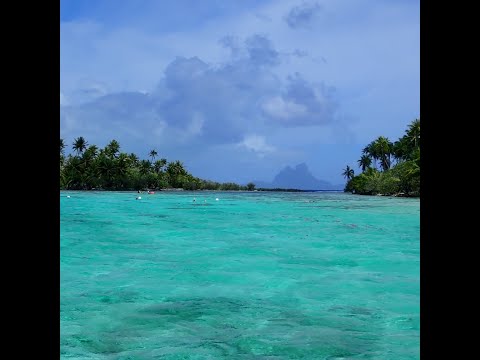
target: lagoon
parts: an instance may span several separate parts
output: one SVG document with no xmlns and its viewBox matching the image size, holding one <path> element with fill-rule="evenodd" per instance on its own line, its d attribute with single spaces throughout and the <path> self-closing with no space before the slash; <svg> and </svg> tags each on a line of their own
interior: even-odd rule
<svg viewBox="0 0 480 360">
<path fill-rule="evenodd" d="M 138 201 L 134 192 L 89 192 L 61 191 L 60 196 L 60 291 L 60 346 L 62 359 L 404 359 L 419 359 L 420 305 L 420 199 L 365 196 L 324 192 L 300 193 L 272 192 L 158 192 L 152 195 L 144 194 Z"/>
</svg>

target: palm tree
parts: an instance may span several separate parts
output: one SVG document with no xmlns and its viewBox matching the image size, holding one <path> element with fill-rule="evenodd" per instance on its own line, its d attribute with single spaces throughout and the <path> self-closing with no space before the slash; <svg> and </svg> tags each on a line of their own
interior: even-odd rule
<svg viewBox="0 0 480 360">
<path fill-rule="evenodd" d="M 64 150 L 65 146 L 64 140 L 61 137 L 60 140 L 60 170 L 62 173 L 62 170 L 65 160 Z"/>
<path fill-rule="evenodd" d="M 161 158 L 160 161 L 162 165 L 162 171 L 163 169 L 166 165 L 167 163 L 167 159 L 163 158 Z"/>
<path fill-rule="evenodd" d="M 391 162 L 390 156 L 391 156 L 393 148 L 393 144 L 391 143 L 389 139 L 383 136 L 381 136 L 373 142 L 374 150 L 378 159 L 380 160 L 380 164 L 384 172 L 390 168 Z"/>
<path fill-rule="evenodd" d="M 112 140 L 105 148 L 105 152 L 108 156 L 112 158 L 116 158 L 120 150 L 120 145 L 118 141 L 114 140 Z"/>
<path fill-rule="evenodd" d="M 85 151 L 83 155 L 84 155 L 84 159 L 85 157 L 90 158 L 94 158 L 97 156 L 98 152 L 98 147 L 95 145 L 90 145 Z"/>
<path fill-rule="evenodd" d="M 88 144 L 86 140 L 81 136 L 75 139 L 74 138 L 73 149 L 73 150 L 77 152 L 77 155 L 83 152 L 86 148 Z"/>
<path fill-rule="evenodd" d="M 183 163 L 177 160 L 178 161 L 170 162 L 167 167 L 167 172 L 173 176 L 184 175 L 186 174 L 186 172 L 184 168 Z"/>
<path fill-rule="evenodd" d="M 167 175 L 168 173 L 169 183 L 174 187 L 180 187 L 182 183 L 182 180 L 187 173 L 183 166 L 182 162 L 178 161 L 176 161 L 168 163 L 166 171 Z"/>
<path fill-rule="evenodd" d="M 364 154 L 361 157 L 358 161 L 359 166 L 363 172 L 368 168 L 371 166 L 372 160 L 369 156 Z"/>
<path fill-rule="evenodd" d="M 373 141 L 365 147 L 362 151 L 362 154 L 367 156 L 368 157 L 372 160 L 373 160 L 374 166 L 376 169 L 376 162 L 378 159 L 378 153 L 374 141 Z"/>
<path fill-rule="evenodd" d="M 139 161 L 139 159 L 137 155 L 133 153 L 130 153 L 128 156 L 130 160 L 131 165 L 134 167 L 136 167 L 138 165 Z"/>
<path fill-rule="evenodd" d="M 125 153 L 121 153 L 116 161 L 116 175 L 121 178 L 125 176 L 128 172 L 130 160 L 129 156 Z"/>
<path fill-rule="evenodd" d="M 140 163 L 140 173 L 144 175 L 148 174 L 150 172 L 151 168 L 151 162 L 148 160 L 142 160 Z"/>
<path fill-rule="evenodd" d="M 112 159 L 105 154 L 106 153 L 101 151 L 96 162 L 96 171 L 97 175 L 101 180 L 104 186 L 111 187 L 114 181 L 115 171 L 115 165 Z"/>
<path fill-rule="evenodd" d="M 161 159 L 156 161 L 155 160 L 154 167 L 156 173 L 160 173 L 165 165 L 166 165 L 166 159 Z"/>
<path fill-rule="evenodd" d="M 82 171 L 86 173 L 88 169 L 92 167 L 92 165 L 96 158 L 98 151 L 98 147 L 95 145 L 90 145 L 84 152 L 81 159 L 82 161 Z"/>
<path fill-rule="evenodd" d="M 342 174 L 348 181 L 354 177 L 354 170 L 352 169 L 347 165 Z"/>
<path fill-rule="evenodd" d="M 409 126 L 405 132 L 404 136 L 394 143 L 393 148 L 393 154 L 396 159 L 402 161 L 408 160 L 412 160 L 415 156 L 415 152 L 420 146 L 420 119 L 415 119 Z"/>
<path fill-rule="evenodd" d="M 63 139 L 61 137 L 60 139 L 60 154 L 62 155 L 64 154 L 64 150 L 66 146 Z"/>
<path fill-rule="evenodd" d="M 403 137 L 393 143 L 392 150 L 392 154 L 398 163 L 406 159 L 408 151 L 407 152 L 407 147 L 405 141 L 405 137 Z"/>
<path fill-rule="evenodd" d="M 152 159 L 152 163 L 154 162 L 155 158 L 158 154 L 156 151 L 156 149 L 155 151 L 154 149 L 150 151 L 149 155 Z"/>
<path fill-rule="evenodd" d="M 411 143 L 412 141 L 415 148 L 420 145 L 420 119 L 415 119 L 409 126 L 408 130 L 406 132 Z"/>
</svg>

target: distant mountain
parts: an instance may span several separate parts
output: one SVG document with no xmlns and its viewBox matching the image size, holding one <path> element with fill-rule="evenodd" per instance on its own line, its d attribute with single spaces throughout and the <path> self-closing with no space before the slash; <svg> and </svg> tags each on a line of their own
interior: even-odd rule
<svg viewBox="0 0 480 360">
<path fill-rule="evenodd" d="M 315 178 L 311 173 L 305 163 L 301 163 L 294 168 L 287 166 L 277 174 L 271 183 L 260 181 L 253 181 L 257 188 L 279 188 L 288 189 L 311 190 L 344 190 L 344 184 L 333 185 L 326 181 Z"/>
</svg>

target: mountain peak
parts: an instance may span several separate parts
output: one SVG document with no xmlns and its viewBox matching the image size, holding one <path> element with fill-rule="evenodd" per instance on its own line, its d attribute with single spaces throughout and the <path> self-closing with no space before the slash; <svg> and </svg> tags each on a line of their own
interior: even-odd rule
<svg viewBox="0 0 480 360">
<path fill-rule="evenodd" d="M 307 190 L 341 190 L 344 185 L 333 185 L 326 181 L 315 178 L 308 168 L 307 163 L 300 163 L 293 168 L 289 166 L 284 167 L 273 179 L 272 183 L 257 182 L 257 187 L 274 188 L 294 189 Z"/>
<path fill-rule="evenodd" d="M 309 170 L 306 164 L 307 163 L 303 163 L 296 165 L 295 170 L 299 172 L 309 172 Z"/>
</svg>

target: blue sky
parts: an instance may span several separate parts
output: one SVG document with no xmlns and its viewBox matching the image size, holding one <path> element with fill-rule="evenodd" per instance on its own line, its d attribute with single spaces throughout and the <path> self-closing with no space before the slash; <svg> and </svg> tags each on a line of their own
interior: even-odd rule
<svg viewBox="0 0 480 360">
<path fill-rule="evenodd" d="M 382 0 L 332 0 L 328 1 L 190 0 L 61 0 L 60 79 L 60 135 L 70 145 L 75 137 L 84 136 L 88 142 L 102 146 L 116 138 L 124 150 L 146 157 L 152 148 L 169 160 L 181 160 L 189 171 L 202 178 L 243 183 L 253 180 L 270 181 L 284 167 L 305 162 L 316 177 L 336 184 L 345 182 L 340 173 L 347 164 L 359 171 L 356 164 L 364 145 L 382 134 L 395 141 L 420 112 L 420 78 L 419 1 Z"/>
</svg>

